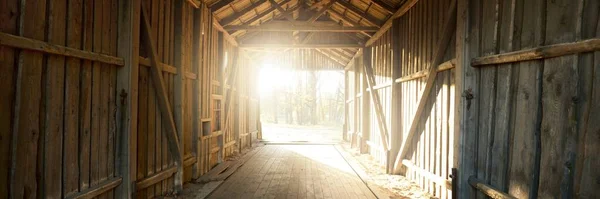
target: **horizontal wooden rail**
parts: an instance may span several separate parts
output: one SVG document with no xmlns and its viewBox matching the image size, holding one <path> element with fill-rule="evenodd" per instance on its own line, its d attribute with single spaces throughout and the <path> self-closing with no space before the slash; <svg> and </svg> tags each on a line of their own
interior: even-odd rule
<svg viewBox="0 0 600 199">
<path fill-rule="evenodd" d="M 106 192 L 115 188 L 122 183 L 122 178 L 118 178 L 110 179 L 97 185 L 91 187 L 83 191 L 72 196 L 67 197 L 65 198 L 74 199 L 83 199 L 94 198 Z"/>
<path fill-rule="evenodd" d="M 124 66 L 124 61 L 122 58 L 108 55 L 91 52 L 68 47 L 52 44 L 46 42 L 14 35 L 9 34 L 0 32 L 0 45 L 8 46 L 23 49 L 43 52 L 51 54 L 78 58 L 87 60 L 100 62 L 114 65 L 119 66 Z"/>
<path fill-rule="evenodd" d="M 173 66 L 167 64 L 161 63 L 160 62 L 161 68 L 162 71 L 168 72 L 172 74 L 177 74 L 177 68 Z M 143 66 L 150 67 L 151 65 L 150 59 L 139 56 L 139 64 Z"/>
<path fill-rule="evenodd" d="M 153 175 L 143 179 L 138 182 L 136 182 L 136 190 L 139 191 L 144 189 L 148 187 L 166 179 L 170 177 L 176 172 L 177 172 L 177 166 L 173 166 L 169 168 Z"/>
<path fill-rule="evenodd" d="M 516 197 L 514 197 L 508 194 L 498 190 L 495 188 L 487 184 L 473 176 L 472 176 L 468 178 L 468 183 L 472 186 L 477 189 L 491 198 L 498 199 L 516 199 Z"/>
<path fill-rule="evenodd" d="M 373 88 L 373 90 L 377 90 L 389 87 L 393 84 L 392 83 L 391 81 L 389 82 L 388 82 L 376 85 Z M 372 90 L 370 88 L 366 88 L 366 91 L 369 92 Z"/>
<path fill-rule="evenodd" d="M 210 153 L 210 154 L 219 152 L 220 151 L 220 147 L 218 146 L 216 147 L 211 148 Z"/>
<path fill-rule="evenodd" d="M 396 83 L 400 83 L 404 82 L 409 81 L 420 78 L 425 77 L 429 74 L 428 70 L 423 70 L 418 72 L 399 78 L 395 80 Z M 437 71 L 439 72 L 452 69 L 455 67 L 455 59 L 454 59 L 447 61 L 439 65 Z"/>
<path fill-rule="evenodd" d="M 489 65 L 526 61 L 556 57 L 580 53 L 595 51 L 600 50 L 600 39 L 596 38 L 576 42 L 568 43 L 564 43 L 544 46 L 528 49 L 494 55 L 487 56 L 475 58 L 471 59 L 471 65 L 475 67 Z"/>
<path fill-rule="evenodd" d="M 189 72 L 186 72 L 185 75 L 186 78 L 189 79 L 193 79 L 193 80 L 197 79 L 197 75 L 193 73 Z"/>
<path fill-rule="evenodd" d="M 196 163 L 197 161 L 196 156 L 190 155 L 192 156 L 187 156 L 184 161 L 184 167 L 188 167 Z"/>
<path fill-rule="evenodd" d="M 227 148 L 235 144 L 237 142 L 235 140 L 225 143 L 223 148 Z"/>
<path fill-rule="evenodd" d="M 432 181 L 439 185 L 448 189 L 452 189 L 452 181 L 436 175 L 413 164 L 410 160 L 404 159 L 403 158 L 402 163 L 402 164 L 408 168 L 413 170 Z"/>
<path fill-rule="evenodd" d="M 365 47 L 363 46 L 365 45 L 350 43 L 344 43 L 340 44 L 240 44 L 239 48 L 287 48 L 308 49 L 323 49 L 352 48 L 352 49 Z"/>
</svg>

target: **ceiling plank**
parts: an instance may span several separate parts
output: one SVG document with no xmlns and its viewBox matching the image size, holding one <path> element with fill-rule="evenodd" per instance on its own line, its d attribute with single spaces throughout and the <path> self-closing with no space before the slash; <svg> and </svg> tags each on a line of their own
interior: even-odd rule
<svg viewBox="0 0 600 199">
<path fill-rule="evenodd" d="M 268 1 L 266 0 L 260 0 L 243 9 L 236 13 L 226 17 L 221 20 L 221 24 L 226 25 L 227 25 L 238 19 L 240 17 L 246 14 L 251 11 L 260 6 L 264 3 Z"/>
<path fill-rule="evenodd" d="M 247 21 L 242 24 L 245 25 L 249 25 L 259 20 L 265 16 L 268 15 L 274 11 L 275 9 L 274 7 L 270 7 L 270 8 L 263 12 L 253 17 Z M 296 6 L 288 10 L 288 12 L 292 12 L 298 9 L 299 9 L 300 6 Z M 280 3 L 281 7 L 292 0 L 285 0 Z M 232 35 L 239 31 L 232 31 L 231 33 Z M 225 24 L 223 25 L 227 25 L 229 24 Z M 282 14 L 281 12 L 280 14 Z"/>
<path fill-rule="evenodd" d="M 394 14 L 386 21 L 379 31 L 376 32 L 374 36 L 369 39 L 366 43 L 366 47 L 371 45 L 381 37 L 385 32 L 391 28 L 393 20 L 403 15 L 415 5 L 418 1 L 419 0 L 407 0 Z"/>
<path fill-rule="evenodd" d="M 331 15 L 337 16 L 341 21 L 346 23 L 352 26 L 362 26 L 358 23 L 353 21 L 344 15 L 334 10 L 331 9 L 326 11 Z M 371 37 L 372 35 L 368 33 L 364 32 L 359 32 L 362 34 L 368 37 Z"/>
<path fill-rule="evenodd" d="M 230 25 L 223 28 L 226 30 L 236 30 L 259 31 L 281 32 L 298 31 L 321 32 L 359 32 L 363 31 L 372 32 L 376 32 L 380 28 L 371 26 L 356 26 L 352 27 L 338 26 L 322 26 L 318 24 L 295 25 L 293 24 L 264 24 L 259 26 L 243 25 Z"/>
<path fill-rule="evenodd" d="M 389 14 L 393 14 L 396 9 L 392 6 L 389 5 L 381 0 L 370 0 L 372 3 L 383 9 Z"/>
<path fill-rule="evenodd" d="M 213 13 L 230 4 L 231 3 L 232 3 L 236 0 L 221 0 L 217 2 L 209 6 L 209 7 Z"/>
<path fill-rule="evenodd" d="M 380 20 L 366 12 L 355 6 L 349 2 L 348 2 L 344 0 L 337 1 L 337 3 L 338 3 L 354 13 L 360 16 L 361 17 L 374 25 L 380 26 L 385 23 L 384 22 Z"/>
</svg>

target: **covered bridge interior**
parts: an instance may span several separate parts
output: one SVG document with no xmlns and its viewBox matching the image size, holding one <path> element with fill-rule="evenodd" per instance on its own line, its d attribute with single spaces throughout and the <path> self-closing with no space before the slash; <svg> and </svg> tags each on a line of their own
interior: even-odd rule
<svg viewBox="0 0 600 199">
<path fill-rule="evenodd" d="M 287 162 L 286 157 L 307 154 L 329 155 L 326 146 L 275 148 L 266 145 L 256 152 L 261 136 L 260 105 L 257 84 L 262 61 L 267 58 L 275 60 L 276 65 L 298 71 L 334 70 L 344 72 L 344 126 L 339 135 L 356 153 L 367 154 L 390 175 L 403 175 L 435 198 L 600 198 L 600 37 L 600 0 L 168 0 L 1 0 L 0 8 L 0 198 L 133 198 L 184 197 L 185 185 L 214 180 L 227 173 L 224 183 L 206 196 L 217 198 L 370 198 L 381 197 L 363 176 L 348 178 L 339 177 L 331 167 L 312 166 L 314 171 L 327 178 L 300 177 L 300 182 L 310 183 L 310 189 L 274 189 L 253 178 L 235 177 L 249 174 L 274 183 L 296 181 L 294 175 L 308 169 Z M 282 172 L 293 171 L 283 177 L 273 174 L 269 168 Z M 274 163 L 270 156 L 282 158 Z M 242 163 L 231 163 L 232 157 Z"/>
</svg>

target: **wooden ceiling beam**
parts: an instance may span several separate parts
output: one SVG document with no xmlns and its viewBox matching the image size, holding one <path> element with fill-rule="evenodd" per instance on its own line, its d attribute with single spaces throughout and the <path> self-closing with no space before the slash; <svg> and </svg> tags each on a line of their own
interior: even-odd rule
<svg viewBox="0 0 600 199">
<path fill-rule="evenodd" d="M 370 2 L 376 5 L 381 8 L 386 12 L 389 14 L 393 14 L 396 10 L 394 7 L 389 5 L 381 0 L 370 0 Z"/>
<path fill-rule="evenodd" d="M 210 9 L 213 13 L 221 9 L 222 8 L 223 8 L 231 3 L 232 3 L 236 0 L 221 0 L 209 6 Z"/>
<path fill-rule="evenodd" d="M 289 14 L 291 13 L 285 12 L 287 11 L 283 9 L 278 3 L 273 0 L 269 0 L 269 3 L 270 1 L 272 7 L 276 7 L 274 8 L 276 9 L 288 20 L 292 22 L 296 20 Z"/>
<path fill-rule="evenodd" d="M 369 22 L 379 27 L 383 24 L 384 24 L 384 22 L 380 20 L 366 12 L 351 4 L 351 3 L 344 0 L 337 1 L 337 3 L 338 3 L 346 8 L 352 12 L 358 15 Z"/>
<path fill-rule="evenodd" d="M 267 2 L 267 0 L 260 0 L 243 9 L 236 13 L 226 17 L 221 20 L 221 24 L 223 25 L 227 25 L 231 23 L 239 18 L 244 15 L 258 7 Z"/>
<path fill-rule="evenodd" d="M 330 15 L 334 15 L 338 17 L 341 21 L 346 23 L 352 26 L 360 26 L 360 24 L 356 22 L 355 22 L 348 18 L 344 15 L 340 13 L 336 12 L 338 11 L 333 10 L 329 9 L 331 10 L 327 10 L 327 11 Z M 362 34 L 368 37 L 371 37 L 372 35 L 368 33 L 364 32 L 359 32 Z"/>
<path fill-rule="evenodd" d="M 373 32 L 379 30 L 379 27 L 365 26 L 356 26 L 352 27 L 336 26 L 322 26 L 313 24 L 299 25 L 295 25 L 291 24 L 287 25 L 273 24 L 265 24 L 257 26 L 243 25 L 232 25 L 224 27 L 226 31 L 227 30 L 236 30 L 259 31 L 284 32 L 291 31 L 297 31 L 320 32 L 362 32 L 360 31 Z"/>
<path fill-rule="evenodd" d="M 244 25 L 249 25 L 259 20 L 269 14 L 273 12 L 275 9 L 274 7 L 270 7 L 270 8 L 263 12 L 253 17 L 247 21 L 242 24 Z M 292 12 L 298 9 L 301 6 L 296 6 L 287 10 Z M 290 2 L 292 0 L 285 0 L 280 3 L 281 7 L 282 6 Z M 231 32 L 232 35 L 239 31 L 236 30 Z M 228 24 L 223 24 L 226 25 Z"/>
<path fill-rule="evenodd" d="M 355 43 L 351 43 L 329 44 L 293 44 L 289 43 L 287 44 L 240 44 L 239 47 L 242 48 L 285 48 L 306 49 L 320 49 L 351 48 L 360 48 L 365 46 Z"/>
<path fill-rule="evenodd" d="M 401 7 L 390 17 L 388 19 L 381 27 L 381 29 L 374 34 L 366 43 L 366 47 L 371 45 L 381 37 L 385 32 L 391 28 L 393 20 L 403 15 L 411 9 L 418 1 L 419 0 L 408 0 L 404 3 L 403 3 Z"/>
</svg>

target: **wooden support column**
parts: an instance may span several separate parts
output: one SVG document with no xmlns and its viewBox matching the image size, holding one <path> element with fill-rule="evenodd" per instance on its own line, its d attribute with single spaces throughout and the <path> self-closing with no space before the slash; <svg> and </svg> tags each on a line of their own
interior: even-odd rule
<svg viewBox="0 0 600 199">
<path fill-rule="evenodd" d="M 117 131 L 118 131 L 116 159 L 116 175 L 122 177 L 122 182 L 116 189 L 115 198 L 133 198 L 132 194 L 135 190 L 134 186 L 136 178 L 137 127 L 137 110 L 139 65 L 138 60 L 139 56 L 140 16 L 140 0 L 134 0 L 130 1 L 119 1 L 118 36 L 118 56 L 124 59 L 124 67 L 117 68 Z"/>
<path fill-rule="evenodd" d="M 426 82 L 426 86 L 421 96 L 416 112 L 406 139 L 402 140 L 402 144 L 394 165 L 394 173 L 401 173 L 402 164 L 401 162 L 404 158 L 412 146 L 412 142 L 408 142 L 413 139 L 417 133 L 417 128 L 422 119 L 422 116 L 425 111 L 426 103 L 433 88 L 437 74 L 437 67 L 442 61 L 448 46 L 456 28 L 456 0 L 453 0 L 445 18 L 446 20 L 442 30 L 442 36 L 436 45 L 437 49 L 435 50 L 432 63 L 429 67 L 429 74 Z"/>
<path fill-rule="evenodd" d="M 166 89 L 162 75 L 162 72 L 155 45 L 152 40 L 153 36 L 150 24 L 149 16 L 142 2 L 142 18 L 143 20 L 141 24 L 142 28 L 141 34 L 143 37 L 145 47 L 149 52 L 151 64 L 151 75 L 153 84 L 156 90 L 157 100 L 161 113 L 162 122 L 165 128 L 164 132 L 167 138 L 169 150 L 176 165 L 181 172 L 177 172 L 175 179 L 175 190 L 180 192 L 182 183 L 182 158 L 180 142 L 172 111 L 168 99 Z M 176 1 L 180 6 L 181 8 L 181 1 Z M 182 75 L 184 74 L 180 73 L 178 74 Z"/>
<path fill-rule="evenodd" d="M 402 111 L 401 106 L 402 102 L 401 83 L 392 82 L 391 88 L 392 90 L 391 113 L 391 118 L 390 143 L 390 152 L 389 158 L 387 163 L 389 168 L 393 168 L 394 166 L 395 158 L 399 152 L 400 146 L 402 142 Z M 402 74 L 400 43 L 398 39 L 402 37 L 400 34 L 399 19 L 395 19 L 393 22 L 391 31 L 392 35 L 391 45 L 392 47 L 392 79 L 394 80 L 400 78 Z M 389 170 L 386 172 L 390 173 L 393 171 Z"/>
<path fill-rule="evenodd" d="M 369 152 L 369 146 L 367 145 L 367 141 L 370 137 L 370 97 L 367 91 L 366 75 L 361 75 L 361 85 L 362 107 L 361 122 L 362 120 L 361 136 L 359 142 L 360 152 L 364 154 Z M 370 62 L 370 57 L 371 51 L 369 50 L 367 51 L 368 48 L 363 48 L 363 55 L 362 60 L 358 60 L 356 61 L 359 71 L 360 69 L 361 74 L 365 74 L 365 67 L 362 66 L 369 63 L 366 62 Z"/>
<path fill-rule="evenodd" d="M 347 139 L 348 126 L 348 122 L 349 118 L 348 112 L 349 107 L 348 106 L 349 94 L 348 96 L 349 90 L 349 84 L 348 69 L 345 69 L 344 72 L 344 114 L 343 131 L 342 133 L 344 142 L 345 141 L 349 141 Z"/>
<path fill-rule="evenodd" d="M 190 31 L 188 24 L 190 14 L 189 13 L 188 5 L 182 1 L 175 1 L 174 6 L 175 6 L 174 13 L 175 20 L 174 29 L 174 65 L 177 69 L 177 74 L 175 75 L 173 93 L 174 93 L 173 100 L 174 109 L 173 114 L 174 123 L 177 130 L 177 137 L 180 144 L 179 146 L 179 157 L 184 157 L 184 136 L 183 132 L 184 126 L 184 120 L 185 111 L 190 111 L 184 109 L 185 105 L 185 92 L 186 84 L 185 73 L 189 71 L 185 70 L 189 67 L 191 58 L 189 54 L 190 46 L 191 42 L 188 35 Z M 185 167 L 183 163 L 183 158 L 173 160 L 177 163 L 177 171 L 174 175 L 174 191 L 177 193 L 183 190 L 182 189 L 184 178 L 183 176 Z"/>
</svg>

